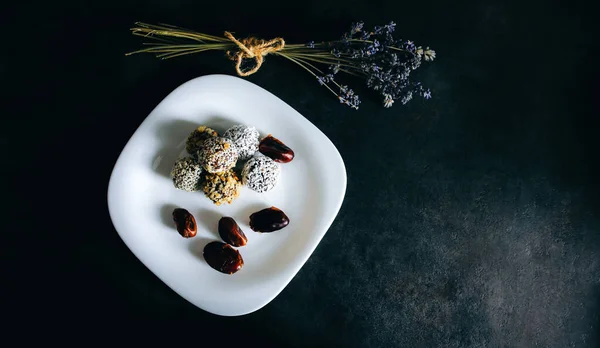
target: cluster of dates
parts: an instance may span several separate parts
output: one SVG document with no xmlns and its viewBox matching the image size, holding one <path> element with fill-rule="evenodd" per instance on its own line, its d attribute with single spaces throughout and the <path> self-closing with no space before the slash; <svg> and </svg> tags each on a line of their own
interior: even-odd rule
<svg viewBox="0 0 600 348">
<path fill-rule="evenodd" d="M 203 255 L 208 265 L 220 272 L 228 274 L 233 274 L 240 270 L 244 264 L 243 259 L 239 251 L 233 248 L 246 245 L 247 241 L 247 237 L 237 223 L 232 217 L 223 217 L 219 220 L 218 227 L 218 232 L 223 242 L 217 241 L 211 242 L 204 247 Z M 266 233 L 281 230 L 289 224 L 289 219 L 283 211 L 275 207 L 269 207 L 256 212 L 250 215 L 249 220 L 249 225 L 252 230 L 256 232 Z M 197 235 L 197 225 L 194 216 L 185 209 L 181 208 L 176 208 L 172 214 L 178 233 L 185 238 L 191 238 Z"/>
</svg>

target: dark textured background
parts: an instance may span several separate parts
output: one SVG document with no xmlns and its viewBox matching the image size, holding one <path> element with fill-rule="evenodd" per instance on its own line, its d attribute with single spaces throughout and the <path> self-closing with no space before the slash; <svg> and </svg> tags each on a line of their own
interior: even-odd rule
<svg viewBox="0 0 600 348">
<path fill-rule="evenodd" d="M 5 308 L 14 309 L 11 321 L 27 320 L 19 327 L 55 328 L 62 341 L 78 328 L 99 329 L 93 339 L 110 336 L 113 328 L 129 329 L 143 323 L 145 338 L 176 325 L 172 336 L 197 339 L 200 346 L 208 337 L 278 347 L 597 347 L 600 343 L 600 240 L 598 144 L 598 49 L 592 8 L 575 0 L 558 5 L 539 0 L 522 3 L 495 0 L 378 2 L 322 0 L 280 4 L 233 2 L 107 0 L 102 2 L 28 3 L 2 11 L 3 45 L 0 69 L 5 88 L 2 133 L 5 220 L 11 222 L 3 238 Z M 348 174 L 347 196 L 336 220 L 306 265 L 276 299 L 256 313 L 236 318 L 222 318 L 205 313 L 178 296 L 145 268 L 121 242 L 109 219 L 105 193 L 112 167 L 131 134 L 161 99 L 184 81 L 210 73 L 234 74 L 231 63 L 216 53 L 159 62 L 151 56 L 124 57 L 124 53 L 138 48 L 140 41 L 127 32 L 134 21 L 165 22 L 217 34 L 225 30 L 268 38 L 281 35 L 291 42 L 337 38 L 353 21 L 363 19 L 368 26 L 396 21 L 398 34 L 437 49 L 438 60 L 420 70 L 421 80 L 433 90 L 433 100 L 385 109 L 359 82 L 348 80 L 362 97 L 361 109 L 355 112 L 341 105 L 310 76 L 296 66 L 272 56 L 250 80 L 272 92 L 308 118 L 332 140 L 344 158 Z M 10 237 L 18 237 L 18 246 L 8 246 Z"/>
</svg>

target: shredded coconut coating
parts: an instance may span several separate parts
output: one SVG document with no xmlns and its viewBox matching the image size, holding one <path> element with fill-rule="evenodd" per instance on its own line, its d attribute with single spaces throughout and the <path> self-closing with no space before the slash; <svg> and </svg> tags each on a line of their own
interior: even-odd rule
<svg viewBox="0 0 600 348">
<path fill-rule="evenodd" d="M 236 147 L 231 140 L 221 137 L 212 137 L 204 141 L 200 150 L 202 152 L 199 160 L 206 171 L 210 173 L 215 173 L 224 172 L 235 166 L 238 159 L 238 152 Z"/>
<path fill-rule="evenodd" d="M 256 156 L 247 161 L 243 168 L 242 173 L 243 183 L 251 189 L 260 193 L 266 192 L 274 188 L 279 180 L 281 170 L 279 165 L 270 158 L 265 156 Z"/>
<path fill-rule="evenodd" d="M 229 204 L 239 196 L 242 185 L 238 177 L 232 169 L 221 173 L 206 173 L 204 182 L 202 184 L 202 189 L 206 196 L 214 202 L 218 206 L 224 203 L 228 203 Z"/>
<path fill-rule="evenodd" d="M 198 152 L 201 148 L 202 145 L 206 139 L 216 137 L 219 135 L 214 129 L 204 126 L 200 126 L 194 130 L 188 137 L 186 143 L 186 151 L 192 156 L 198 158 Z"/>
<path fill-rule="evenodd" d="M 230 139 L 238 149 L 239 160 L 245 160 L 253 156 L 253 154 L 258 150 L 260 133 L 254 127 L 250 127 L 242 125 L 235 125 L 227 130 L 223 135 L 223 137 Z"/>
<path fill-rule="evenodd" d="M 171 172 L 171 176 L 173 181 L 174 186 L 178 189 L 190 192 L 200 190 L 201 175 L 203 171 L 201 165 L 196 162 L 193 158 L 187 157 L 185 158 L 181 158 L 176 161 Z"/>
</svg>

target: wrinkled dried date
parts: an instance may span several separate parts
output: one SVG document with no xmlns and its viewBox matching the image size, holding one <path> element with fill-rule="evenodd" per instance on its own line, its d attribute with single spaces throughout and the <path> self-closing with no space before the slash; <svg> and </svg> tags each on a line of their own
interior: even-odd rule
<svg viewBox="0 0 600 348">
<path fill-rule="evenodd" d="M 269 135 L 260 141 L 259 147 L 259 151 L 263 154 L 271 158 L 276 162 L 285 163 L 291 162 L 294 157 L 294 153 L 291 149 L 278 139 L 269 134 Z"/>
<path fill-rule="evenodd" d="M 182 237 L 186 238 L 190 238 L 195 236 L 197 232 L 197 227 L 196 222 L 194 216 L 185 209 L 181 208 L 176 208 L 172 214 L 173 219 L 176 225 L 177 230 Z"/>
<path fill-rule="evenodd" d="M 206 245 L 203 251 L 203 255 L 207 263 L 214 269 L 220 272 L 228 274 L 234 274 L 242 268 L 244 263 L 240 253 L 229 245 L 218 241 L 214 241 Z"/>
<path fill-rule="evenodd" d="M 271 232 L 279 230 L 285 227 L 289 224 L 289 219 L 285 213 L 281 210 L 275 207 L 272 207 L 261 210 L 250 215 L 250 226 L 253 231 L 260 232 Z"/>
<path fill-rule="evenodd" d="M 233 218 L 229 217 L 223 217 L 219 220 L 218 227 L 218 231 L 220 236 L 224 242 L 232 245 L 236 247 L 244 246 L 247 242 L 247 238 L 239 226 Z"/>
</svg>

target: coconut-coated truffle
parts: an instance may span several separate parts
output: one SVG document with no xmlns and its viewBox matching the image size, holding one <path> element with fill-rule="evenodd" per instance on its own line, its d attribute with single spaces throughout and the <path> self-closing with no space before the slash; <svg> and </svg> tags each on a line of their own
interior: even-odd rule
<svg viewBox="0 0 600 348">
<path fill-rule="evenodd" d="M 254 127 L 250 127 L 243 125 L 235 125 L 227 130 L 222 136 L 233 141 L 234 144 L 237 148 L 240 161 L 241 160 L 245 160 L 253 156 L 254 153 L 258 150 L 260 133 Z"/>
<path fill-rule="evenodd" d="M 279 165 L 270 158 L 265 156 L 256 156 L 248 160 L 245 164 L 242 171 L 242 177 L 243 183 L 251 189 L 259 193 L 266 192 L 274 188 L 279 180 L 281 170 Z"/>
</svg>

